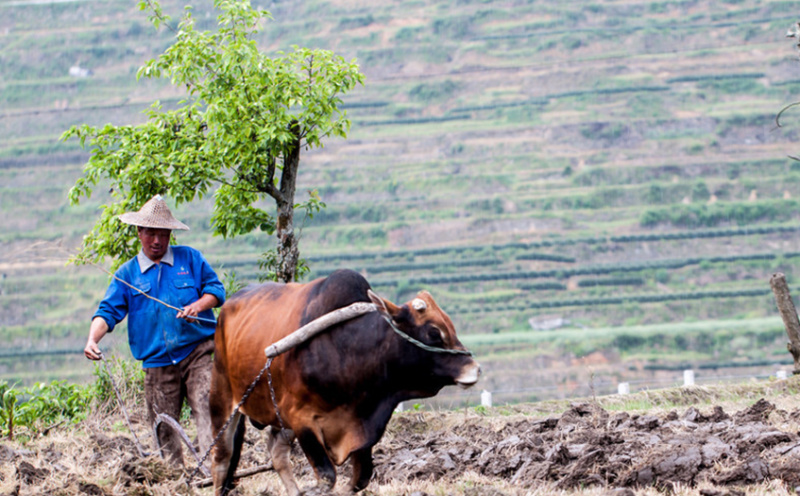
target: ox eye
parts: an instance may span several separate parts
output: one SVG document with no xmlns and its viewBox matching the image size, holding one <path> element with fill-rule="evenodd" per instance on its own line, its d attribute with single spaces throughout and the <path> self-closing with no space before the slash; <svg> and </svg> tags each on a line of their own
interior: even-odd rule
<svg viewBox="0 0 800 496">
<path fill-rule="evenodd" d="M 439 343 L 444 343 L 446 335 L 443 330 L 436 326 L 432 326 L 428 333 L 430 339 L 434 342 Z"/>
</svg>

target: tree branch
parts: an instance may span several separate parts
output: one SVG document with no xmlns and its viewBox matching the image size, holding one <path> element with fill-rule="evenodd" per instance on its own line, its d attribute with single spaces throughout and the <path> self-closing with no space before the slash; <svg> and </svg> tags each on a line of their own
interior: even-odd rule
<svg viewBox="0 0 800 496">
<path fill-rule="evenodd" d="M 247 176 L 243 174 L 237 169 L 233 169 L 236 176 L 239 178 L 240 182 L 239 184 L 235 184 L 225 180 L 224 178 L 212 178 L 211 180 L 230 187 L 234 189 L 240 190 L 245 192 L 258 194 L 261 193 L 265 193 L 269 194 L 269 192 L 265 191 L 256 184 L 254 189 L 248 189 L 241 186 L 242 183 L 253 185 L 253 183 Z"/>
<path fill-rule="evenodd" d="M 146 0 L 146 2 L 156 17 L 174 33 L 177 35 L 178 31 L 169 23 L 170 18 L 168 16 L 164 16 L 161 10 L 159 5 L 158 7 L 150 0 Z"/>
<path fill-rule="evenodd" d="M 284 195 L 278 189 L 273 186 L 275 185 L 269 185 L 264 192 L 277 201 L 275 202 L 281 203 L 286 201 Z"/>
</svg>

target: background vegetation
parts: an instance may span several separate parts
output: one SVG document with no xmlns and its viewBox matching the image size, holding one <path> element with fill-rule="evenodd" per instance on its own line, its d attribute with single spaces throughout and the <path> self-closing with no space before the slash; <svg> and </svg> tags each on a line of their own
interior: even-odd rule
<svg viewBox="0 0 800 496">
<path fill-rule="evenodd" d="M 266 25 L 258 44 L 267 51 L 289 50 L 292 45 L 329 49 L 359 63 L 367 84 L 348 95 L 345 106 L 353 123 L 350 137 L 309 153 L 298 181 L 300 198 L 315 188 L 329 207 L 303 225 L 301 247 L 314 277 L 344 266 L 362 271 L 381 294 L 404 301 L 421 288 L 430 289 L 486 364 L 486 388 L 523 388 L 526 379 L 561 384 L 587 382 L 587 357 L 604 358 L 592 373 L 610 383 L 633 378 L 657 380 L 666 368 L 737 362 L 744 371 L 763 373 L 788 361 L 767 278 L 781 270 L 797 292 L 800 166 L 794 159 L 800 122 L 791 110 L 776 127 L 774 115 L 800 93 L 798 57 L 784 33 L 796 22 L 795 4 L 786 1 L 746 0 L 715 2 L 484 2 L 466 0 L 378 3 L 308 1 L 269 4 L 275 21 Z M 146 104 L 156 96 L 167 109 L 183 97 L 164 81 L 134 81 L 137 69 L 171 43 L 170 30 L 155 31 L 129 1 L 38 4 L 22 0 L 0 4 L 0 206 L 4 218 L 0 238 L 0 335 L 6 345 L 0 354 L 0 378 L 29 384 L 46 379 L 87 379 L 90 369 L 80 355 L 89 319 L 108 279 L 94 268 L 64 267 L 65 256 L 52 243 L 73 251 L 98 215 L 97 206 L 109 196 L 101 189 L 80 207 L 69 207 L 66 195 L 88 157 L 73 143 L 60 143 L 57 137 L 72 124 L 142 123 Z M 177 209 L 176 215 L 194 229 L 178 239 L 199 248 L 221 272 L 235 272 L 239 282 L 255 281 L 264 241 L 250 235 L 227 241 L 210 236 L 211 201 Z M 198 29 L 212 29 L 217 21 L 207 2 L 193 5 Z M 565 319 L 567 328 L 535 331 L 533 324 L 555 318 Z M 114 334 L 106 344 L 125 354 L 124 332 Z M 163 8 L 178 15 L 183 4 L 169 0 Z M 92 70 L 86 77 L 70 76 L 71 66 Z"/>
</svg>

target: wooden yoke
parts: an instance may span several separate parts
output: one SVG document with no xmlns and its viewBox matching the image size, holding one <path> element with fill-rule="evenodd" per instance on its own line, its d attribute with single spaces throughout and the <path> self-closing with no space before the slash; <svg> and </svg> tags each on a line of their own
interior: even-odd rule
<svg viewBox="0 0 800 496">
<path fill-rule="evenodd" d="M 273 358 L 295 347 L 334 325 L 339 323 L 376 310 L 376 306 L 372 303 L 364 302 L 356 302 L 347 307 L 341 308 L 328 313 L 316 319 L 269 346 L 265 350 L 266 358 Z"/>
<path fill-rule="evenodd" d="M 789 340 L 786 347 L 793 357 L 794 361 L 794 367 L 793 374 L 800 374 L 800 321 L 798 317 L 796 309 L 791 297 L 784 273 L 774 273 L 770 279 L 770 284 L 776 299 L 776 303 L 784 323 Z"/>
</svg>

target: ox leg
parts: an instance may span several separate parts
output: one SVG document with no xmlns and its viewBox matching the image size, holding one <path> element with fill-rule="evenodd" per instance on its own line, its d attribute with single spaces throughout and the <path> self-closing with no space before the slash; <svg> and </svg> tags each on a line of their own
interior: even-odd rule
<svg viewBox="0 0 800 496">
<path fill-rule="evenodd" d="M 292 464 L 289 456 L 291 451 L 291 447 L 294 440 L 294 432 L 289 429 L 281 429 L 274 427 L 270 427 L 267 431 L 267 438 L 268 446 L 272 459 L 273 467 L 280 477 L 286 489 L 289 496 L 299 496 L 302 494 L 297 485 L 292 470 Z"/>
<path fill-rule="evenodd" d="M 212 474 L 215 491 L 215 496 L 226 496 L 235 486 L 234 475 L 240 459 L 242 445 L 244 440 L 245 428 L 244 416 L 237 411 L 231 423 L 224 434 L 220 437 L 214 448 L 214 452 L 212 468 Z"/>
<path fill-rule="evenodd" d="M 225 496 L 233 487 L 233 476 L 238 464 L 245 430 L 244 417 L 240 412 L 236 411 L 226 431 L 217 438 L 217 436 L 233 413 L 232 408 L 233 402 L 230 384 L 217 358 L 214 363 L 214 369 L 212 373 L 209 407 L 213 439 L 217 439 L 212 456 L 212 476 L 215 496 Z"/>
<path fill-rule="evenodd" d="M 333 489 L 336 482 L 336 470 L 322 445 L 321 445 L 312 431 L 308 429 L 304 429 L 298 434 L 298 439 L 303 450 L 309 462 L 314 470 L 319 483 L 318 488 L 326 493 Z"/>
<path fill-rule="evenodd" d="M 354 493 L 365 489 L 371 480 L 373 472 L 373 461 L 371 447 L 353 452 L 351 456 L 352 474 L 349 485 L 350 491 Z"/>
</svg>

